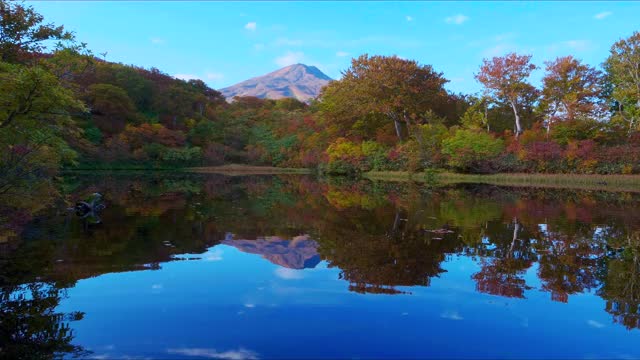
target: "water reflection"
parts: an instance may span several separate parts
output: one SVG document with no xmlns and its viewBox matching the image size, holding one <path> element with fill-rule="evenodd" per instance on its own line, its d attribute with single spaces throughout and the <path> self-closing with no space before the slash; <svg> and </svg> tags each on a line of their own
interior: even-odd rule
<svg viewBox="0 0 640 360">
<path fill-rule="evenodd" d="M 80 280 L 111 273 L 162 268 L 164 263 L 194 259 L 200 254 L 226 245 L 290 270 L 315 269 L 323 260 L 329 269 L 338 269 L 345 288 L 355 293 L 409 296 L 418 287 L 429 287 L 436 278 L 447 278 L 448 264 L 455 258 L 467 258 L 476 269 L 469 276 L 477 292 L 502 298 L 527 299 L 537 292 L 548 294 L 549 301 L 571 304 L 573 295 L 588 294 L 602 298 L 613 322 L 629 329 L 640 329 L 640 215 L 637 211 L 640 201 L 637 194 L 502 188 L 487 186 L 460 186 L 429 189 L 413 184 L 374 183 L 369 181 L 319 180 L 302 176 L 263 176 L 236 178 L 220 176 L 184 176 L 70 177 L 65 187 L 71 202 L 99 192 L 108 206 L 100 213 L 101 226 L 88 227 L 64 213 L 54 201 L 49 209 L 30 211 L 23 222 L 6 222 L 4 234 L 13 233 L 11 241 L 1 244 L 2 326 L 2 355 L 41 353 L 78 352 L 69 323 L 83 318 L 82 313 L 57 313 L 60 298 Z M 204 356 L 205 349 L 172 348 L 172 354 Z M 453 309 L 448 317 L 461 318 Z M 296 272 L 279 274 L 295 278 Z"/>
<path fill-rule="evenodd" d="M 233 235 L 229 234 L 221 244 L 232 246 L 245 253 L 260 254 L 264 258 L 277 265 L 291 269 L 298 269 L 313 268 L 317 266 L 321 260 L 317 251 L 318 243 L 310 239 L 308 235 L 298 236 L 291 239 L 283 239 L 276 237 L 259 238 L 254 240 L 249 240 L 233 239 Z"/>
<path fill-rule="evenodd" d="M 60 353 L 70 353 L 76 355 L 86 355 L 82 348 L 71 344 L 74 335 L 69 323 L 73 321 L 82 320 L 84 313 L 76 312 L 65 314 L 55 311 L 65 290 L 58 289 L 55 284 L 37 283 L 32 283 L 14 287 L 3 287 L 0 296 L 0 342 L 2 346 L 0 353 L 3 357 L 17 359 L 42 359 L 51 358 Z"/>
</svg>

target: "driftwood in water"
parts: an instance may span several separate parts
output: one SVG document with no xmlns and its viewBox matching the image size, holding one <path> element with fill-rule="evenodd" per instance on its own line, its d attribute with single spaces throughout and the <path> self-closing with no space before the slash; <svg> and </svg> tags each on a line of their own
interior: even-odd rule
<svg viewBox="0 0 640 360">
<path fill-rule="evenodd" d="M 83 219 L 90 219 L 94 223 L 99 224 L 101 221 L 98 215 L 98 213 L 107 207 L 101 202 L 103 196 L 99 193 L 94 193 L 88 201 L 78 201 L 73 208 L 69 208 L 70 211 L 75 211 L 76 215 Z"/>
</svg>

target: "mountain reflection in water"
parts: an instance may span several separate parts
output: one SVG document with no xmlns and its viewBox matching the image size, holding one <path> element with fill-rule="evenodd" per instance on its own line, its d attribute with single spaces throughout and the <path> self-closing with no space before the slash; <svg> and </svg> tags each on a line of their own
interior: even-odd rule
<svg viewBox="0 0 640 360">
<path fill-rule="evenodd" d="M 486 356 L 509 357 L 518 356 L 640 356 L 630 344 L 640 340 L 640 194 L 590 191 L 506 188 L 474 185 L 429 188 L 409 183 L 403 184 L 337 179 L 319 180 L 306 176 L 263 176 L 231 177 L 206 175 L 67 177 L 68 202 L 99 192 L 108 206 L 100 213 L 101 223 L 88 226 L 64 211 L 65 205 L 54 199 L 39 198 L 37 208 L 10 209 L 0 206 L 0 232 L 6 241 L 0 243 L 0 356 L 38 358 L 56 354 L 83 354 L 148 357 L 207 356 L 275 357 L 284 356 L 376 356 L 385 345 L 389 357 L 478 357 L 478 353 L 449 344 L 451 334 L 480 336 L 486 344 L 492 341 L 471 327 L 453 329 L 438 323 L 438 334 L 416 331 L 426 323 L 448 320 L 488 324 L 509 334 L 514 309 L 527 319 L 528 337 L 554 346 L 547 348 L 526 348 L 527 337 L 513 340 L 510 348 L 491 347 Z M 336 343 L 334 347 L 283 348 L 266 344 L 271 336 L 285 336 L 272 327 L 301 315 L 295 311 L 311 311 L 317 316 L 309 334 L 293 331 L 296 337 L 318 335 Z M 218 334 L 219 348 L 206 347 L 198 321 L 222 323 L 243 333 Z M 553 341 L 591 338 L 589 354 Z M 123 347 L 128 338 L 140 340 L 130 353 L 111 353 L 107 346 Z M 538 329 L 530 321 L 547 318 L 564 330 Z M 375 332 L 373 312 L 396 330 Z M 135 309 L 135 321 L 116 325 L 108 322 Z M 171 322 L 174 316 L 189 318 L 189 309 L 201 309 L 192 322 Z M 163 332 L 179 325 L 186 338 L 173 339 Z M 122 330 L 124 326 L 145 328 L 151 339 Z M 348 344 L 338 338 L 364 334 L 373 338 Z M 95 346 L 103 331 L 119 343 Z M 474 312 L 464 316 L 459 309 L 437 310 L 433 307 L 454 305 Z M 398 311 L 404 320 L 385 317 L 388 312 L 405 307 L 413 311 Z M 255 318 L 244 317 L 249 310 L 258 315 L 261 300 L 268 311 Z M 289 304 L 289 314 L 278 312 L 278 301 Z M 145 288 L 135 285 L 150 277 L 157 281 Z M 425 341 L 448 344 L 426 350 Z M 422 322 L 406 323 L 409 316 L 419 316 Z M 232 302 L 244 301 L 243 309 L 233 309 Z M 509 306 L 499 311 L 494 305 L 505 302 Z M 290 286 L 299 281 L 304 291 Z M 351 317 L 348 327 L 342 318 Z"/>
<path fill-rule="evenodd" d="M 228 235 L 220 244 L 232 246 L 243 252 L 262 255 L 266 259 L 275 264 L 290 269 L 298 269 L 313 268 L 320 263 L 321 259 L 317 251 L 318 244 L 306 235 L 296 236 L 289 240 L 276 237 L 259 238 L 254 240 L 237 240 Z"/>
</svg>

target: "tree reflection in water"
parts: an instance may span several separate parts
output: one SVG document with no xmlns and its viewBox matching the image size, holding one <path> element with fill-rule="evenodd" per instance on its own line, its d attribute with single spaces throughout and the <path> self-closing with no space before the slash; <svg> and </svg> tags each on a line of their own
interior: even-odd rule
<svg viewBox="0 0 640 360">
<path fill-rule="evenodd" d="M 3 287 L 0 293 L 0 342 L 3 346 L 0 350 L 0 357 L 11 359 L 47 359 L 69 354 L 79 356 L 88 354 L 81 347 L 71 344 L 75 334 L 68 323 L 83 319 L 83 313 L 76 312 L 66 314 L 55 311 L 64 295 L 64 290 L 57 288 L 55 284 L 45 283 L 31 283 L 12 287 Z"/>
<path fill-rule="evenodd" d="M 227 233 L 233 233 L 235 239 L 264 239 L 253 245 L 249 240 L 227 243 L 249 253 L 259 254 L 267 260 L 294 268 L 314 267 L 317 262 L 316 254 L 331 267 L 340 269 L 339 277 L 348 283 L 345 287 L 357 293 L 390 294 L 410 293 L 413 286 L 429 287 L 433 278 L 445 276 L 447 261 L 455 256 L 466 256 L 479 267 L 471 276 L 477 291 L 495 296 L 525 298 L 532 287 L 526 280 L 525 274 L 537 276 L 540 282 L 539 290 L 547 292 L 553 301 L 570 302 L 572 295 L 592 291 L 603 299 L 614 321 L 630 329 L 640 328 L 640 214 L 636 211 L 640 203 L 640 195 L 597 192 L 462 186 L 427 188 L 418 185 L 339 180 L 320 181 L 308 176 L 257 176 L 237 178 L 207 175 L 181 176 L 68 178 L 66 186 L 68 203 L 96 192 L 102 193 L 109 206 L 101 214 L 102 225 L 86 231 L 80 221 L 65 222 L 54 205 L 49 211 L 41 205 L 19 216 L 23 221 L 10 221 L 1 234 L 14 234 L 2 256 L 2 338 L 4 354 L 31 356 L 24 351 L 33 351 L 34 356 L 59 352 L 81 350 L 71 345 L 73 335 L 68 321 L 81 319 L 83 314 L 60 314 L 55 311 L 66 289 L 77 281 L 105 273 L 160 268 L 162 263 L 175 260 L 177 254 L 200 253 L 224 240 Z M 299 248 L 286 242 L 293 239 L 306 246 Z"/>
</svg>

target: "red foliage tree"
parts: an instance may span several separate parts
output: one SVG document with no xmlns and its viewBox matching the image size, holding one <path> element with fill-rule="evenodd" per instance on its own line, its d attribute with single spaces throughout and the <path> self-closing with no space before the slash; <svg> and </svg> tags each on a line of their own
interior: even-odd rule
<svg viewBox="0 0 640 360">
<path fill-rule="evenodd" d="M 490 60 L 484 59 L 480 71 L 475 77 L 485 87 L 485 91 L 494 101 L 506 103 L 511 106 L 515 119 L 515 132 L 517 137 L 523 131 L 518 108 L 521 100 L 531 93 L 537 90 L 526 81 L 533 70 L 537 68 L 535 65 L 530 63 L 532 55 L 519 55 L 515 53 L 510 53 L 502 57 L 495 57 Z"/>
</svg>

